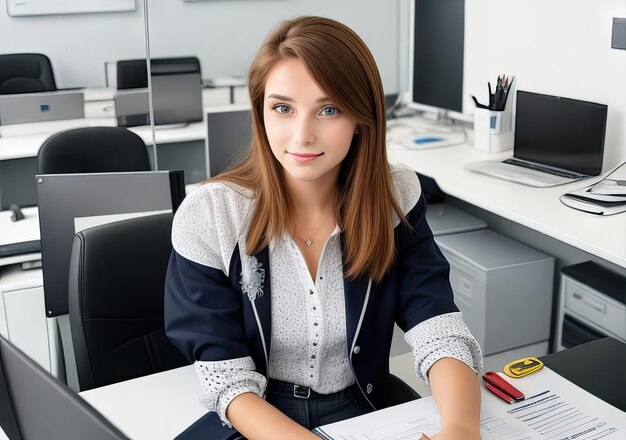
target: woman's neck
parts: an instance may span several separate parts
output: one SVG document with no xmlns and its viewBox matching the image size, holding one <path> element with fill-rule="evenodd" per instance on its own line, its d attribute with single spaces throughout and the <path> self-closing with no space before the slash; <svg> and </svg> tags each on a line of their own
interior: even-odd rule
<svg viewBox="0 0 626 440">
<path fill-rule="evenodd" d="M 334 208 L 337 191 L 337 179 L 325 179 L 325 181 L 288 181 L 288 190 L 293 203 L 295 213 L 298 218 L 316 216 L 323 213 L 330 213 Z"/>
</svg>

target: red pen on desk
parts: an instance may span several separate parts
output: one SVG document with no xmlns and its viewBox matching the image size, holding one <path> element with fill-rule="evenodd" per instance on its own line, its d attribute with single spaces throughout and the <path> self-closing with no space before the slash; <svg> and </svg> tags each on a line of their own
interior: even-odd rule
<svg viewBox="0 0 626 440">
<path fill-rule="evenodd" d="M 526 398 L 523 393 L 514 387 L 498 374 L 494 372 L 487 372 L 483 377 L 485 387 L 491 392 L 500 398 L 511 404 L 522 401 Z"/>
</svg>

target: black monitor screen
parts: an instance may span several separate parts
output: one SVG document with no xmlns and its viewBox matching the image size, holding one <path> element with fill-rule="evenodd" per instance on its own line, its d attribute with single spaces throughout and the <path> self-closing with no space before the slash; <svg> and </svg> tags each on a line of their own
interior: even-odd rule
<svg viewBox="0 0 626 440">
<path fill-rule="evenodd" d="M 412 31 L 411 49 L 412 53 L 411 101 L 416 104 L 421 104 L 461 113 L 463 97 L 464 20 L 464 0 L 413 0 Z"/>
<path fill-rule="evenodd" d="M 514 150 L 514 157 L 587 175 L 599 175 L 602 169 L 604 144 L 607 115 L 607 105 L 522 91 L 518 91 L 517 96 Z"/>
</svg>

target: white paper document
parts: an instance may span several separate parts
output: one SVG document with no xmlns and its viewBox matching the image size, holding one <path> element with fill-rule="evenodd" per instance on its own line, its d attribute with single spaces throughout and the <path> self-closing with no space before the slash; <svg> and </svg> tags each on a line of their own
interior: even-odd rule
<svg viewBox="0 0 626 440">
<path fill-rule="evenodd" d="M 614 440 L 626 438 L 626 413 L 606 403 L 563 378 L 545 366 L 541 371 L 520 379 L 506 379 L 527 396 L 524 401 L 514 404 L 508 404 L 483 388 L 481 392 L 481 436 L 483 440 L 594 440 L 599 439 Z M 319 427 L 314 432 L 326 439 L 343 440 L 416 440 L 423 432 L 430 437 L 439 431 L 440 423 L 439 412 L 431 396 L 336 423 Z"/>
</svg>

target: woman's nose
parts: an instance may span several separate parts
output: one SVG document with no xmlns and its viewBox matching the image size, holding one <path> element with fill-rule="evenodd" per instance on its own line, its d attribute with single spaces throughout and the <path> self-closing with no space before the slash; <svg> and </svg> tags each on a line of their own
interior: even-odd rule
<svg viewBox="0 0 626 440">
<path fill-rule="evenodd" d="M 301 145 L 309 145 L 315 142 L 314 126 L 314 122 L 306 118 L 302 117 L 295 121 L 293 137 L 294 142 Z"/>
</svg>

